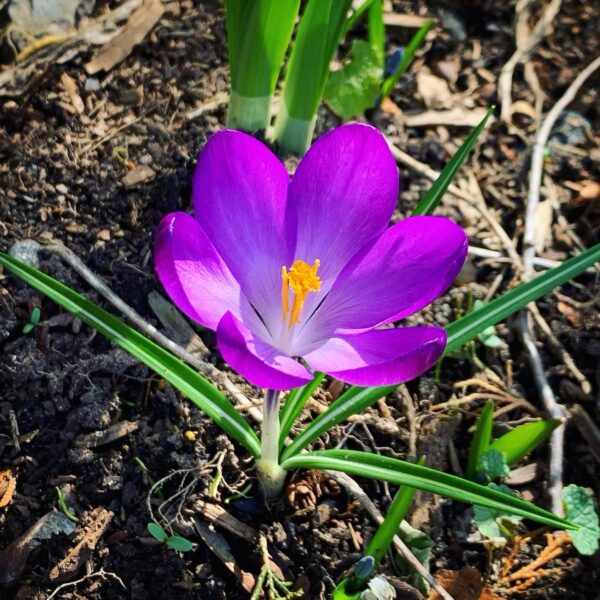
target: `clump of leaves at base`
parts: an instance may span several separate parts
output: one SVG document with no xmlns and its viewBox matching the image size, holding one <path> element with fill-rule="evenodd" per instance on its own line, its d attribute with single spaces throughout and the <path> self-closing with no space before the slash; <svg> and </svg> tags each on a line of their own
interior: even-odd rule
<svg viewBox="0 0 600 600">
<path fill-rule="evenodd" d="M 562 496 L 565 506 L 566 517 L 573 523 L 578 525 L 582 528 L 576 531 L 569 531 L 568 534 L 574 546 L 581 555 L 592 555 L 598 550 L 600 535 L 600 525 L 598 515 L 595 509 L 594 500 L 592 493 L 583 487 L 572 484 L 567 486 L 563 489 Z"/>
</svg>

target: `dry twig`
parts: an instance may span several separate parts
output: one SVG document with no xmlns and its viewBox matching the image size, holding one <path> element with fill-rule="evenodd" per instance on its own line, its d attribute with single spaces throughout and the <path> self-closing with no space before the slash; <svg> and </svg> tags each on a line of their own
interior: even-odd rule
<svg viewBox="0 0 600 600">
<path fill-rule="evenodd" d="M 557 119 L 574 98 L 577 92 L 593 72 L 600 68 L 600 55 L 586 67 L 574 80 L 563 95 L 547 114 L 535 137 L 531 162 L 528 197 L 525 218 L 525 227 L 523 241 L 523 274 L 525 281 L 533 276 L 533 260 L 535 256 L 536 221 L 535 216 L 539 203 L 543 170 L 543 154 L 551 131 Z M 541 398 L 548 413 L 554 418 L 565 420 L 566 414 L 565 408 L 558 404 L 546 377 L 541 359 L 534 339 L 530 322 L 523 312 L 518 320 L 518 328 L 527 352 L 530 365 Z M 565 430 L 564 423 L 553 431 L 550 442 L 550 473 L 549 494 L 551 498 L 552 510 L 559 515 L 563 515 L 562 490 L 562 480 Z"/>
</svg>

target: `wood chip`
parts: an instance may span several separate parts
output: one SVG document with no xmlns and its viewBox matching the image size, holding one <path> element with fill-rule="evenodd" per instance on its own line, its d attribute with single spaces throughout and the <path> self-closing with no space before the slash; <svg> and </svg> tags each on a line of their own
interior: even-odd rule
<svg viewBox="0 0 600 600">
<path fill-rule="evenodd" d="M 423 26 L 428 19 L 427 18 L 414 15 L 392 13 L 391 11 L 383 14 L 383 21 L 385 25 L 404 28 L 415 28 L 417 29 Z"/>
<path fill-rule="evenodd" d="M 93 448 L 109 444 L 137 430 L 139 426 L 138 422 L 130 421 L 122 421 L 111 426 L 104 430 L 82 435 L 74 441 L 76 447 Z"/>
<path fill-rule="evenodd" d="M 258 532 L 253 528 L 240 521 L 225 510 L 222 506 L 200 500 L 194 504 L 194 509 L 200 513 L 207 520 L 223 528 L 232 534 L 242 538 L 248 542 L 254 544 L 258 542 Z"/>
<path fill-rule="evenodd" d="M 164 5 L 158 0 L 151 0 L 146 2 L 135 11 L 128 22 L 123 28 L 120 33 L 107 44 L 106 43 L 85 66 L 86 72 L 91 75 L 95 74 L 100 71 L 109 71 L 131 53 L 132 49 L 144 39 L 164 13 Z"/>
<path fill-rule="evenodd" d="M 205 359 L 210 355 L 210 351 L 201 339 L 195 332 L 173 303 L 168 301 L 162 296 L 156 292 L 152 291 L 148 296 L 148 302 L 152 310 L 159 320 L 165 330 L 165 334 L 176 343 L 182 346 L 191 354 L 201 359 Z"/>
<path fill-rule="evenodd" d="M 448 110 L 428 110 L 420 113 L 405 116 L 405 123 L 407 127 L 421 127 L 441 125 L 445 125 L 455 127 L 474 127 L 482 120 L 486 113 L 486 108 L 481 108 L 467 109 L 459 107 Z M 492 122 L 493 117 L 489 118 L 488 125 Z"/>
<path fill-rule="evenodd" d="M 16 479 L 10 469 L 8 469 L 0 472 L 0 508 L 3 508 L 9 505 L 13 497 L 16 487 Z"/>
<path fill-rule="evenodd" d="M 98 507 L 85 515 L 80 523 L 76 537 L 74 546 L 69 550 L 67 554 L 50 572 L 48 576 L 51 581 L 60 582 L 70 579 L 75 576 L 83 565 L 91 556 L 100 538 L 105 532 L 113 517 L 114 513 L 102 507 Z"/>
<path fill-rule="evenodd" d="M 63 514 L 53 510 L 41 517 L 36 523 L 4 549 L 0 553 L 0 586 L 10 587 L 20 579 L 25 571 L 29 555 L 45 541 L 59 534 L 71 535 L 76 525 Z"/>
<path fill-rule="evenodd" d="M 84 111 L 84 104 L 82 99 L 79 93 L 78 87 L 74 79 L 65 72 L 63 72 L 61 76 L 61 83 L 72 105 L 78 114 L 82 114 Z M 58 191 L 58 185 L 57 188 Z"/>
<path fill-rule="evenodd" d="M 240 568 L 235 559 L 227 542 L 223 536 L 209 527 L 206 523 L 196 520 L 195 527 L 204 542 L 217 557 L 221 560 L 224 565 L 239 581 L 242 586 L 248 593 L 252 593 L 255 583 L 255 579 L 252 574 L 244 571 Z"/>
<path fill-rule="evenodd" d="M 126 173 L 122 180 L 122 182 L 125 188 L 130 189 L 149 181 L 155 177 L 155 171 L 151 167 L 144 165 L 139 165 Z"/>
<path fill-rule="evenodd" d="M 499 596 L 495 595 L 489 588 L 485 587 L 481 573 L 474 567 L 467 566 L 457 571 L 442 569 L 438 570 L 435 575 L 436 581 L 454 598 L 462 600 L 501 600 Z M 440 596 L 435 590 L 431 590 L 428 600 L 441 600 Z"/>
</svg>

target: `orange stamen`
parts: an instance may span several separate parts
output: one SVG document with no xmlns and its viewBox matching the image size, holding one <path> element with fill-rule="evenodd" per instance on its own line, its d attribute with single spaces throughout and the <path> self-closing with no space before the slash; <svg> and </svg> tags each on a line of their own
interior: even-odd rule
<svg viewBox="0 0 600 600">
<path fill-rule="evenodd" d="M 320 290 L 321 284 L 321 280 L 316 273 L 321 263 L 317 258 L 312 266 L 302 260 L 295 260 L 288 272 L 285 266 L 282 267 L 282 293 L 283 321 L 289 319 L 288 327 L 290 328 L 300 322 L 300 316 L 304 303 L 309 292 L 315 292 Z M 293 304 L 290 312 L 289 291 L 291 287 L 293 295 Z"/>
</svg>

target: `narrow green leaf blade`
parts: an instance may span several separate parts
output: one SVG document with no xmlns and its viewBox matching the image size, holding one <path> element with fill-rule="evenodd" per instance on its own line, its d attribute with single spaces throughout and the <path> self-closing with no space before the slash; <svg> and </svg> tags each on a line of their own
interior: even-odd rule
<svg viewBox="0 0 600 600">
<path fill-rule="evenodd" d="M 304 468 L 329 469 L 363 477 L 386 481 L 399 485 L 405 485 L 468 503 L 502 511 L 524 517 L 546 525 L 563 529 L 577 529 L 578 527 L 546 510 L 529 503 L 467 480 L 434 469 L 379 455 L 349 450 L 325 450 L 298 454 L 288 458 L 282 462 L 283 469 Z"/>
<path fill-rule="evenodd" d="M 400 63 L 392 75 L 385 79 L 382 85 L 381 92 L 382 98 L 388 97 L 393 88 L 404 74 L 412 61 L 415 53 L 422 44 L 427 34 L 435 23 L 435 19 L 428 19 L 415 34 L 411 39 L 403 52 L 402 59 Z"/>
<path fill-rule="evenodd" d="M 491 439 L 493 421 L 494 401 L 488 400 L 484 406 L 478 419 L 469 450 L 468 463 L 466 475 L 470 480 L 474 480 L 476 476 L 478 463 L 481 456 L 489 447 Z"/>
<path fill-rule="evenodd" d="M 8 270 L 126 350 L 150 368 L 176 388 L 206 414 L 227 433 L 241 444 L 255 457 L 259 457 L 261 452 L 259 440 L 249 425 L 239 414 L 223 394 L 208 381 L 176 357 L 83 296 L 39 270 L 4 253 L 0 253 L 0 264 L 4 265 Z"/>
<path fill-rule="evenodd" d="M 494 325 L 555 288 L 575 277 L 600 260 L 600 243 L 591 247 L 580 254 L 565 261 L 562 265 L 549 270 L 528 282 L 522 284 L 496 298 L 480 309 L 474 311 L 455 321 L 446 327 L 448 338 L 445 354 L 449 354 L 475 337 L 489 326 Z"/>
<path fill-rule="evenodd" d="M 420 201 L 411 215 L 428 215 L 432 214 L 441 201 L 442 198 L 448 187 L 465 161 L 493 112 L 495 107 L 491 106 L 482 120 L 470 133 L 448 163 L 444 168 L 432 186 Z"/>
<path fill-rule="evenodd" d="M 306 403 L 313 393 L 324 379 L 325 374 L 317 372 L 311 382 L 301 387 L 293 389 L 290 393 L 280 414 L 280 437 L 279 444 L 280 450 L 283 448 L 285 440 L 289 433 L 295 421 Z"/>
<path fill-rule="evenodd" d="M 334 426 L 342 422 L 350 416 L 359 412 L 372 405 L 379 399 L 394 390 L 398 386 L 391 386 L 364 388 L 353 386 L 343 394 L 323 413 L 316 418 L 307 428 L 302 431 L 282 453 L 282 461 L 298 453 L 314 440 Z"/>
<path fill-rule="evenodd" d="M 385 50 L 385 33 L 383 17 L 383 0 L 376 0 L 369 6 L 368 21 L 368 36 L 369 44 L 376 50 L 382 67 L 383 67 Z"/>
<path fill-rule="evenodd" d="M 562 422 L 558 419 L 551 419 L 549 420 L 542 420 L 519 425 L 496 440 L 490 445 L 490 449 L 502 453 L 504 456 L 507 464 L 510 468 L 516 464 L 530 452 L 539 445 L 549 438 L 552 433 Z"/>
<path fill-rule="evenodd" d="M 270 122 L 271 101 L 290 41 L 300 4 L 300 0 L 251 0 L 226 0 L 227 16 L 227 31 L 231 86 L 230 103 L 228 113 L 228 126 L 240 128 L 249 131 L 267 128 Z"/>
</svg>

